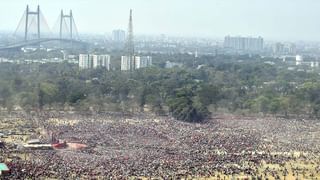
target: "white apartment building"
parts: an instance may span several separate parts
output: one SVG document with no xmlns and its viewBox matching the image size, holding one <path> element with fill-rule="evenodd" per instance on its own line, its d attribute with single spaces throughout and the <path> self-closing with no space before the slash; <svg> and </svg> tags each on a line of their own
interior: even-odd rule
<svg viewBox="0 0 320 180">
<path fill-rule="evenodd" d="M 92 69 L 104 67 L 108 70 L 110 70 L 110 55 L 104 55 L 86 54 L 80 54 L 79 57 L 79 69 L 83 70 L 84 69 Z"/>
<path fill-rule="evenodd" d="M 152 57 L 150 56 L 136 56 L 135 59 L 135 69 L 145 68 L 148 67 L 152 66 Z"/>
<path fill-rule="evenodd" d="M 79 57 L 79 69 L 91 69 L 93 67 L 93 63 L 88 54 L 80 54 Z"/>
<path fill-rule="evenodd" d="M 227 48 L 231 48 L 235 50 L 250 51 L 262 51 L 264 46 L 264 41 L 262 37 L 252 38 L 254 37 L 236 37 L 226 36 L 224 42 L 224 47 Z"/>
<path fill-rule="evenodd" d="M 121 59 L 121 71 L 131 71 L 137 69 L 144 68 L 152 66 L 152 57 L 150 56 L 131 56 L 133 57 L 127 56 L 122 56 Z"/>
<path fill-rule="evenodd" d="M 93 68 L 98 68 L 105 67 L 109 72 L 110 68 L 110 55 L 89 55 L 92 56 L 93 64 Z"/>
<path fill-rule="evenodd" d="M 135 62 L 134 64 L 135 60 L 135 56 L 122 56 L 121 59 L 121 68 L 120 66 L 121 71 L 128 71 L 136 69 L 134 68 Z"/>
</svg>

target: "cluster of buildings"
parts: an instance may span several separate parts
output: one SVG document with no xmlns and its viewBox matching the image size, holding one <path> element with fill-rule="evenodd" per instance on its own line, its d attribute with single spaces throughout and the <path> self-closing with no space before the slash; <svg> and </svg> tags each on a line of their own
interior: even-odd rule
<svg viewBox="0 0 320 180">
<path fill-rule="evenodd" d="M 132 17 L 132 10 L 130 10 L 129 24 L 127 36 L 125 31 L 119 29 L 112 32 L 112 40 L 115 42 L 127 42 L 126 44 L 125 51 L 126 55 L 121 57 L 120 70 L 123 71 L 131 71 L 135 70 L 152 66 L 152 57 L 150 56 L 136 56 L 134 52 L 133 28 Z M 108 55 L 83 54 L 82 54 L 80 54 L 79 57 L 79 68 L 82 69 L 91 69 L 104 67 L 108 70 L 110 70 L 110 56 Z"/>
<path fill-rule="evenodd" d="M 288 70 L 292 70 L 299 69 L 301 70 L 310 68 L 314 69 L 318 69 L 320 64 L 318 58 L 311 57 L 309 56 L 305 57 L 301 55 L 285 55 L 279 58 L 282 58 L 283 62 L 287 62 L 285 63 L 289 65 Z"/>
<path fill-rule="evenodd" d="M 297 54 L 295 59 L 296 61 L 296 65 L 299 66 L 303 65 L 308 66 L 310 66 L 312 68 L 318 68 L 319 66 L 319 61 L 305 61 L 303 57 L 304 56 L 298 55 Z"/>
<path fill-rule="evenodd" d="M 79 69 L 91 69 L 102 68 L 106 68 L 106 70 L 110 70 L 110 55 L 105 55 L 87 54 L 80 54 L 79 57 Z"/>
<path fill-rule="evenodd" d="M 224 48 L 228 48 L 237 51 L 259 52 L 263 51 L 264 45 L 264 41 L 262 37 L 256 37 L 258 38 L 250 37 L 238 37 L 226 36 L 224 40 Z"/>
<path fill-rule="evenodd" d="M 281 43 L 277 42 L 279 43 L 274 44 L 272 48 L 273 54 L 276 55 L 286 55 L 290 54 L 292 55 L 297 53 L 297 49 L 295 44 L 291 43 L 283 44 L 285 43 Z"/>
<path fill-rule="evenodd" d="M 79 68 L 80 70 L 89 69 L 104 68 L 109 71 L 111 68 L 110 55 L 106 55 L 86 54 L 80 54 L 79 57 Z M 121 58 L 121 62 L 120 67 L 121 71 L 130 71 L 148 67 L 152 66 L 152 57 L 150 56 L 122 56 Z"/>
</svg>

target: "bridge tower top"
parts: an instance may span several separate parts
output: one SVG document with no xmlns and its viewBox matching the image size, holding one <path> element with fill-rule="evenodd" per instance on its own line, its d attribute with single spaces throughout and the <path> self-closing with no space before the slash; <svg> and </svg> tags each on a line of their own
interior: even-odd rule
<svg viewBox="0 0 320 180">
<path fill-rule="evenodd" d="M 63 10 L 61 10 L 60 20 L 59 37 L 60 39 L 64 39 L 62 38 L 66 37 L 70 39 L 74 39 L 78 32 L 77 31 L 77 30 L 74 19 L 72 10 L 70 10 L 69 15 L 64 14 Z M 67 32 L 67 35 L 64 35 L 64 32 Z"/>
<path fill-rule="evenodd" d="M 29 5 L 27 5 L 26 9 L 22 17 L 14 34 L 18 39 L 20 38 L 24 38 L 24 41 L 35 40 L 37 40 L 45 38 L 52 38 L 69 39 L 74 40 L 79 39 L 77 28 L 75 23 L 74 16 L 72 11 L 71 9 L 69 13 L 65 14 L 64 13 L 62 9 L 59 17 L 57 27 L 59 28 L 57 32 L 58 34 L 57 36 L 53 34 L 46 21 L 43 15 L 39 5 L 38 5 L 36 10 L 35 11 L 31 11 L 29 7 Z"/>
<path fill-rule="evenodd" d="M 37 37 L 39 40 L 41 36 L 40 35 L 40 7 L 38 4 L 37 11 L 33 12 L 29 10 L 29 5 L 27 5 L 26 9 L 26 13 L 25 30 L 25 36 L 24 38 L 26 42 L 28 39 L 28 33 L 30 28 L 30 24 L 31 16 L 36 16 L 36 20 L 37 32 Z"/>
</svg>

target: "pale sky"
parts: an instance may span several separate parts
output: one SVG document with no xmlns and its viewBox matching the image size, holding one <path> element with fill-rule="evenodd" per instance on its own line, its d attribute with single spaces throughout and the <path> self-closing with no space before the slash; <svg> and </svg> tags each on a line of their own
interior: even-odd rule
<svg viewBox="0 0 320 180">
<path fill-rule="evenodd" d="M 36 6 L 40 4 L 43 13 L 50 27 L 54 26 L 61 9 L 68 11 L 72 8 L 78 29 L 80 33 L 105 33 L 120 28 L 126 30 L 128 22 L 129 8 L 133 8 L 134 32 L 138 34 L 162 34 L 183 36 L 204 37 L 216 37 L 221 38 L 227 35 L 260 36 L 272 40 L 303 40 L 320 41 L 320 0 L 0 0 L 0 30 L 5 30 L 14 31 L 28 3 L 31 10 L 36 10 Z"/>
</svg>

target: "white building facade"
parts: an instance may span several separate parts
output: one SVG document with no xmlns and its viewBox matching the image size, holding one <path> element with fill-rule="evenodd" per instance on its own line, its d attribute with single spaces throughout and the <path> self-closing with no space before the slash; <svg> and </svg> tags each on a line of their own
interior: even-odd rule
<svg viewBox="0 0 320 180">
<path fill-rule="evenodd" d="M 226 36 L 224 42 L 224 47 L 227 48 L 231 48 L 235 50 L 250 51 L 262 51 L 264 47 L 264 41 L 262 37 L 252 38 L 254 37 L 236 37 Z"/>
<path fill-rule="evenodd" d="M 122 56 L 121 59 L 121 71 L 130 71 L 134 70 L 148 67 L 152 66 L 152 57 L 150 56 L 131 56 L 133 57 L 127 56 Z"/>
<path fill-rule="evenodd" d="M 108 70 L 110 70 L 110 55 L 104 55 L 86 54 L 80 54 L 79 57 L 79 69 L 83 70 L 84 69 L 92 69 L 101 68 L 105 68 Z"/>
<path fill-rule="evenodd" d="M 110 55 L 92 55 L 93 64 L 93 68 L 100 68 L 105 67 L 109 72 L 110 68 Z"/>
<path fill-rule="evenodd" d="M 122 56 L 121 59 L 121 68 L 120 66 L 121 71 L 129 71 L 134 70 L 134 62 L 135 56 Z"/>
<path fill-rule="evenodd" d="M 145 68 L 148 67 L 152 66 L 152 57 L 150 56 L 136 56 L 135 59 L 135 69 Z"/>
<path fill-rule="evenodd" d="M 80 54 L 79 57 L 79 69 L 91 69 L 93 67 L 93 63 L 88 54 Z"/>
</svg>

